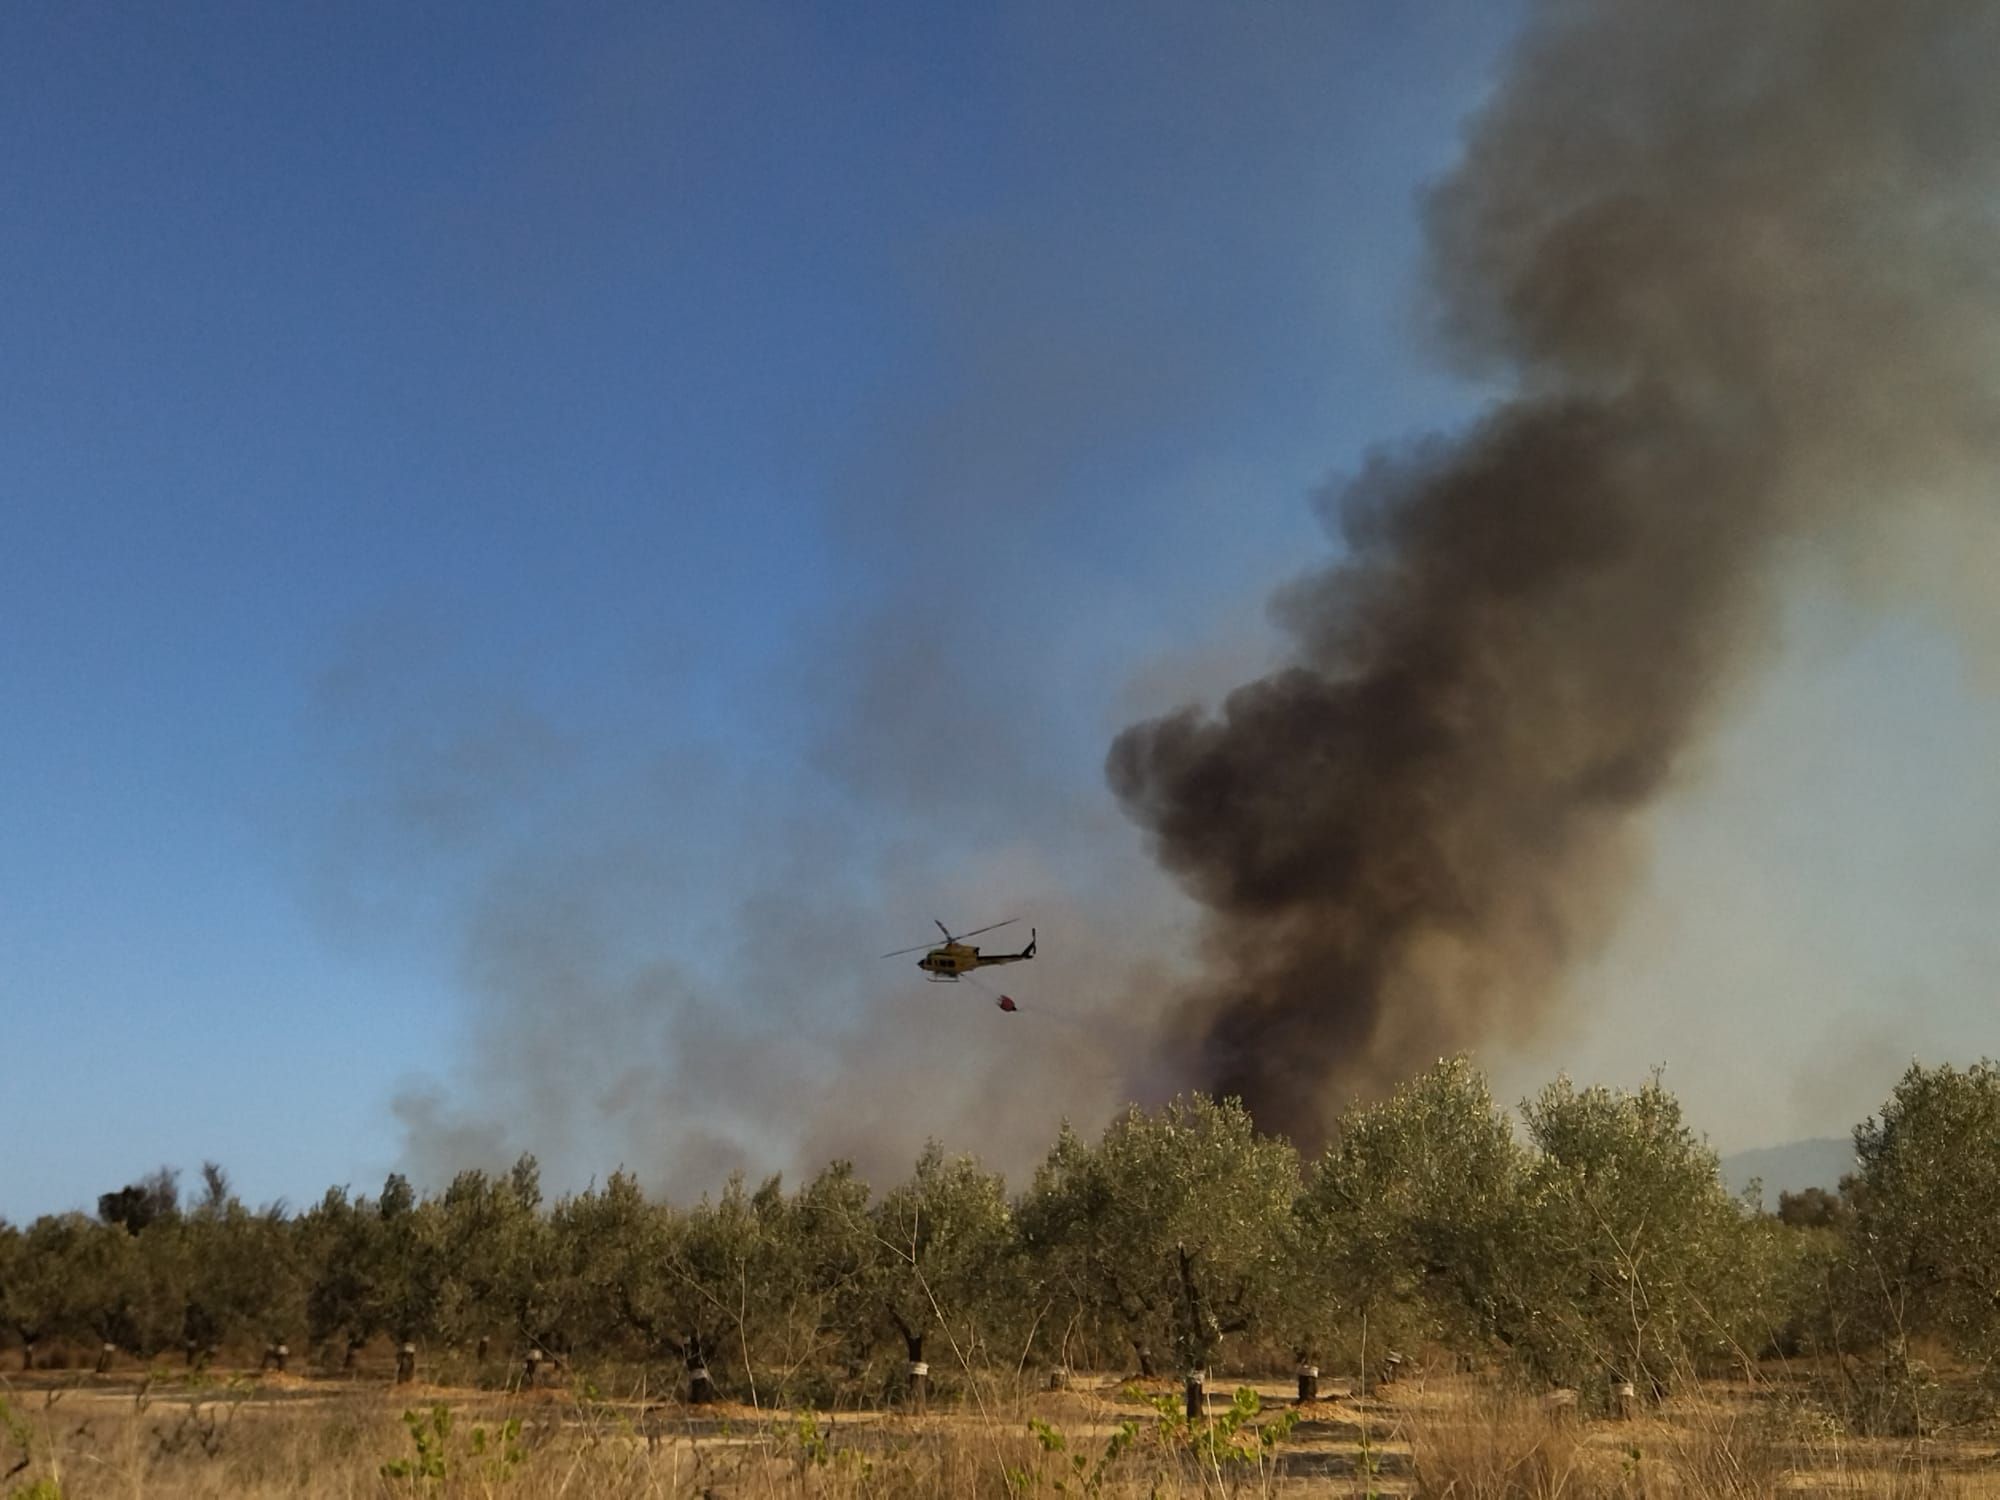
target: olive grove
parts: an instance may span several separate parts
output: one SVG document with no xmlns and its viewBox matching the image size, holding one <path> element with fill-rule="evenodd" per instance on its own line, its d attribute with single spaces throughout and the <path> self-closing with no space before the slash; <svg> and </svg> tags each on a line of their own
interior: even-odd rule
<svg viewBox="0 0 2000 1500">
<path fill-rule="evenodd" d="M 303 1211 L 245 1205 L 212 1163 L 191 1195 L 164 1169 L 99 1197 L 96 1208 L 0 1226 L 0 1336 L 21 1368 L 94 1360 L 247 1360 L 291 1348 L 300 1371 L 353 1372 L 370 1346 L 504 1381 L 531 1370 L 636 1370 L 692 1399 L 867 1401 L 952 1392 L 985 1373 L 1035 1379 L 1072 1367 L 1155 1375 L 1327 1365 L 1376 1380 L 1402 1358 L 1479 1364 L 1528 1383 L 1655 1400 L 1691 1378 L 1802 1358 L 1854 1421 L 1907 1429 L 1943 1420 L 2000 1378 L 2000 1067 L 1913 1067 L 1855 1136 L 1857 1170 L 1838 1190 L 1785 1196 L 1774 1211 L 1727 1194 L 1714 1157 L 1657 1079 L 1629 1092 L 1554 1082 L 1510 1113 L 1466 1060 L 1450 1059 L 1344 1116 L 1324 1153 L 1306 1161 L 1232 1102 L 1196 1097 L 1123 1113 L 1092 1139 L 1066 1126 L 1023 1191 L 934 1144 L 880 1194 L 839 1161 L 799 1185 L 733 1179 L 694 1203 L 666 1202 L 626 1171 L 547 1202 L 532 1157 L 499 1174 L 467 1169 L 434 1194 L 392 1175 L 373 1196 L 336 1187 Z"/>
</svg>

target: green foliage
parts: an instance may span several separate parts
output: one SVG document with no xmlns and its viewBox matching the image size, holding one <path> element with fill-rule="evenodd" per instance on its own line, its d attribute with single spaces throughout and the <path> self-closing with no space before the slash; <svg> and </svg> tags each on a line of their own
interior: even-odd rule
<svg viewBox="0 0 2000 1500">
<path fill-rule="evenodd" d="M 301 1215 L 244 1206 L 212 1163 L 186 1204 L 167 1171 L 105 1197 L 102 1215 L 47 1215 L 21 1228 L 0 1222 L 0 1331 L 44 1359 L 106 1340 L 142 1359 L 218 1343 L 252 1355 L 269 1340 L 335 1342 L 490 1339 L 513 1371 L 528 1348 L 560 1359 L 636 1361 L 651 1390 L 688 1388 L 696 1371 L 754 1401 L 881 1399 L 884 1350 L 942 1366 L 941 1400 L 1043 1354 L 1061 1363 L 1197 1369 L 1267 1358 L 1281 1337 L 1312 1361 L 1430 1344 L 1509 1360 L 1518 1371 L 1602 1397 L 1611 1379 L 1630 1379 L 1643 1400 L 1708 1367 L 1804 1353 L 1838 1380 L 1816 1398 L 1861 1425 L 1918 1432 L 1974 1414 L 1962 1381 L 1939 1381 L 1918 1357 L 1944 1354 L 2000 1387 L 2000 1067 L 1914 1067 L 1856 1136 L 1859 1171 L 1839 1192 L 1786 1195 L 1773 1217 L 1728 1196 L 1713 1157 L 1657 1078 L 1633 1093 L 1554 1082 L 1509 1118 L 1467 1061 L 1446 1060 L 1378 1102 L 1350 1110 L 1304 1183 L 1290 1145 L 1258 1134 L 1240 1105 L 1195 1098 L 1120 1115 L 1093 1141 L 1066 1127 L 1020 1198 L 974 1161 L 928 1145 L 907 1177 L 876 1198 L 847 1162 L 835 1162 L 791 1192 L 775 1177 L 753 1189 L 740 1176 L 692 1206 L 658 1200 L 626 1172 L 546 1207 L 532 1156 L 502 1175 L 468 1170 L 433 1197 L 392 1175 L 374 1200 L 335 1189 Z M 433 1479 L 435 1464 L 501 1455 L 431 1415 L 395 1478 Z M 1234 1407 L 1183 1436 L 1209 1463 L 1285 1427 Z M 1098 1470 L 1052 1427 L 1035 1431 L 1050 1462 L 1027 1477 L 1078 1489 Z M 809 1468 L 830 1460 L 832 1438 L 814 1427 L 788 1439 Z"/>
<path fill-rule="evenodd" d="M 1805 1343 L 1837 1360 L 1843 1378 L 1830 1394 L 1849 1420 L 1863 1429 L 1912 1434 L 1989 1415 L 2000 1387 L 2000 1066 L 1985 1060 L 1966 1068 L 1911 1066 L 1879 1113 L 1855 1129 L 1858 1172 L 1848 1179 L 1825 1228 L 1808 1234 L 1815 1245 L 1799 1319 Z M 1948 1391 L 1914 1349 L 1933 1339 L 1981 1373 L 1980 1385 Z"/>
<path fill-rule="evenodd" d="M 875 1471 L 874 1459 L 854 1448 L 841 1448 L 834 1443 L 832 1429 L 822 1425 L 816 1412 L 808 1407 L 796 1414 L 790 1423 L 774 1427 L 773 1432 L 779 1454 L 790 1453 L 802 1474 L 816 1470 L 834 1470 L 867 1487 Z"/>
<path fill-rule="evenodd" d="M 539 1166 L 531 1155 L 523 1155 L 504 1179 L 473 1170 L 459 1173 L 434 1207 L 438 1268 L 436 1330 L 446 1338 L 469 1343 L 493 1329 L 520 1329 L 540 1340 L 553 1335 L 550 1300 L 545 1290 L 552 1280 L 554 1252 L 548 1221 L 540 1215 Z"/>
<path fill-rule="evenodd" d="M 761 1312 L 756 1321 L 779 1373 L 789 1373 L 830 1359 L 839 1351 L 864 1358 L 882 1319 L 873 1301 L 881 1255 L 870 1214 L 870 1190 L 845 1160 L 831 1163 L 787 1201 L 773 1192 L 762 1203 L 760 1232 L 767 1242 L 753 1257 L 763 1284 L 777 1290 L 785 1311 L 780 1317 Z"/>
<path fill-rule="evenodd" d="M 1577 1088 L 1560 1078 L 1522 1108 L 1537 1153 L 1523 1183 L 1520 1240 L 1511 1255 L 1509 1335 L 1515 1348 L 1538 1372 L 1596 1393 L 1613 1377 L 1633 1382 L 1642 1395 L 1662 1393 L 1702 1359 L 1741 1357 L 1769 1322 L 1768 1288 L 1759 1281 L 1752 1215 L 1721 1186 L 1715 1155 L 1684 1123 L 1678 1102 L 1655 1078 L 1637 1092 Z"/>
<path fill-rule="evenodd" d="M 1859 1166 L 1853 1242 L 1856 1259 L 1883 1282 L 1885 1303 L 1880 1312 L 1885 1334 L 1907 1336 L 1918 1329 L 1943 1335 L 1958 1352 L 1985 1363 L 2000 1358 L 2000 1068 L 1985 1061 L 1965 1069 L 1911 1067 L 1879 1114 L 1858 1127 L 1855 1136 Z"/>
<path fill-rule="evenodd" d="M 277 1207 L 254 1212 L 231 1195 L 219 1202 L 205 1201 L 184 1220 L 185 1252 L 190 1268 L 188 1300 L 185 1317 L 186 1334 L 204 1344 L 255 1341 L 292 1341 L 305 1329 L 308 1267 L 302 1262 L 300 1238 L 293 1222 Z"/>
<path fill-rule="evenodd" d="M 5 1397 L 0 1397 L 0 1438 L 4 1438 L 4 1445 L 0 1445 L 0 1473 L 11 1474 L 26 1468 L 34 1459 L 34 1436 L 32 1427 Z"/>
<path fill-rule="evenodd" d="M 1780 1192 L 1776 1218 L 1789 1227 L 1807 1229 L 1843 1229 L 1850 1226 L 1852 1216 L 1851 1207 L 1841 1196 L 1818 1187 L 1810 1187 L 1796 1192 Z"/>
<path fill-rule="evenodd" d="M 944 1329 L 952 1346 L 973 1359 L 997 1332 L 1017 1320 L 1025 1299 L 1011 1211 L 1002 1180 L 967 1157 L 948 1158 L 934 1141 L 927 1144 L 910 1178 L 884 1196 L 871 1215 L 867 1304 L 854 1313 L 866 1341 L 887 1320 L 901 1337 L 909 1359 L 924 1359 L 924 1336 L 933 1329 Z"/>
<path fill-rule="evenodd" d="M 1027 1428 L 1037 1441 L 1044 1460 L 1032 1469 L 1013 1465 L 1004 1472 L 1010 1493 L 1022 1496 L 1045 1493 L 1099 1497 L 1119 1463 L 1141 1434 L 1141 1425 L 1135 1420 L 1125 1419 L 1094 1455 L 1073 1447 L 1062 1430 L 1040 1418 L 1030 1418 Z"/>
<path fill-rule="evenodd" d="M 670 1214 L 664 1207 L 648 1200 L 634 1177 L 620 1171 L 595 1188 L 558 1203 L 549 1226 L 554 1247 L 549 1295 L 552 1305 L 551 1321 L 584 1347 L 611 1349 L 636 1339 L 643 1354 L 663 1358 L 675 1336 L 674 1306 L 667 1287 L 665 1266 L 671 1230 Z"/>
<path fill-rule="evenodd" d="M 40 1217 L 13 1243 L 7 1280 L 0 1292 L 7 1320 L 23 1343 L 62 1339 L 84 1342 L 109 1341 L 129 1346 L 139 1340 L 141 1314 L 139 1252 L 131 1234 L 122 1226 L 99 1223 L 76 1213 Z"/>
<path fill-rule="evenodd" d="M 1253 1331 L 1284 1301 L 1291 1213 L 1300 1186 L 1296 1154 L 1286 1141 L 1259 1135 L 1240 1103 L 1195 1096 L 1150 1114 L 1133 1107 L 1113 1122 L 1093 1147 L 1066 1128 L 1039 1171 L 1018 1216 L 1023 1251 L 1036 1266 L 1038 1287 L 1049 1302 L 1064 1304 L 1099 1330 L 1117 1330 L 1129 1341 L 1147 1374 L 1159 1352 L 1170 1350 L 1181 1369 L 1203 1369 L 1220 1355 L 1226 1336 Z"/>
<path fill-rule="evenodd" d="M 668 1341 L 690 1367 L 719 1363 L 726 1352 L 739 1362 L 751 1395 L 756 1395 L 754 1362 L 749 1350 L 787 1332 L 800 1262 L 785 1234 L 787 1214 L 781 1183 L 775 1176 L 751 1194 L 740 1175 L 733 1177 L 717 1200 L 705 1200 L 670 1220 L 660 1288 L 672 1327 L 682 1332 Z"/>
<path fill-rule="evenodd" d="M 402 1418 L 414 1450 L 413 1455 L 384 1462 L 380 1471 L 384 1478 L 431 1482 L 458 1479 L 489 1483 L 511 1478 L 525 1461 L 521 1421 L 514 1417 L 493 1428 L 476 1424 L 455 1440 L 460 1429 L 449 1406 L 439 1402 L 426 1411 L 406 1410 Z"/>
<path fill-rule="evenodd" d="M 36 1447 L 32 1425 L 4 1397 L 0 1397 L 0 1435 L 6 1440 L 0 1447 L 0 1484 L 29 1468 L 36 1460 Z M 8 1500 L 63 1500 L 63 1490 L 59 1481 L 52 1475 L 41 1475 L 6 1490 Z"/>
<path fill-rule="evenodd" d="M 1205 1468 L 1267 1467 L 1276 1449 L 1290 1436 L 1301 1416 L 1294 1408 L 1260 1424 L 1257 1420 L 1262 1410 L 1261 1398 L 1250 1387 L 1240 1387 L 1227 1408 L 1200 1421 L 1189 1421 L 1182 1398 L 1172 1394 L 1133 1392 L 1156 1413 L 1156 1435 L 1164 1445 L 1193 1454 Z"/>
<path fill-rule="evenodd" d="M 344 1189 L 333 1188 L 302 1218 L 298 1230 L 302 1258 L 311 1282 L 304 1303 L 309 1338 L 322 1343 L 339 1339 L 357 1346 L 381 1331 L 389 1312 L 386 1293 L 392 1271 L 388 1261 L 388 1241 L 382 1218 L 363 1200 L 351 1201 Z"/>
<path fill-rule="evenodd" d="M 1335 1319 L 1352 1331 L 1366 1319 L 1378 1347 L 1432 1338 L 1476 1348 L 1520 1318 L 1506 1267 L 1518 1244 L 1521 1203 L 1529 1162 L 1478 1072 L 1463 1058 L 1447 1060 L 1400 1087 L 1387 1100 L 1346 1113 L 1298 1203 L 1299 1286 L 1305 1296 L 1292 1310 L 1300 1353 L 1311 1356 Z"/>
</svg>

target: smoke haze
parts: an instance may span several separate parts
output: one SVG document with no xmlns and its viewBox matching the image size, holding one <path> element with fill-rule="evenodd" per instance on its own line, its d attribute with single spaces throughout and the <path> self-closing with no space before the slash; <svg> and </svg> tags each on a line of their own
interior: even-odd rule
<svg viewBox="0 0 2000 1500">
<path fill-rule="evenodd" d="M 1206 910 L 1203 976 L 1186 989 L 1162 1042 L 1170 1077 L 1245 1098 L 1265 1126 L 1313 1143 L 1343 1102 L 1457 1047 L 1525 1038 L 1558 1014 L 1566 972 L 1606 943 L 1646 853 L 1642 820 L 1771 643 L 1780 571 L 1810 555 L 1875 588 L 1898 581 L 1909 519 L 1927 510 L 1990 528 L 2000 324 L 1994 218 L 2000 149 L 2000 15 L 1957 3 L 1804 6 L 1549 4 L 1536 8 L 1498 91 L 1472 127 L 1463 163 L 1427 200 L 1436 328 L 1464 370 L 1513 390 L 1463 434 L 1382 453 L 1323 499 L 1339 558 L 1281 593 L 1274 606 L 1294 645 L 1287 666 L 1231 692 L 1215 715 L 1191 708 L 1130 727 L 1111 748 L 1109 783 L 1169 869 Z"/>
<path fill-rule="evenodd" d="M 787 331 L 853 321 L 806 390 L 759 408 L 796 356 L 787 344 L 729 394 L 755 439 L 703 477 L 691 443 L 658 482 L 677 546 L 699 549 L 759 478 L 777 495 L 747 567 L 719 559 L 734 608 L 670 628 L 672 591 L 647 584 L 637 627 L 588 664 L 481 657 L 476 601 L 441 597 L 361 632 L 327 680 L 315 729 L 355 796 L 338 810 L 318 906 L 344 936 L 449 934 L 432 993 L 459 997 L 435 1060 L 414 1050 L 396 1111 L 421 1181 L 535 1150 L 554 1184 L 577 1184 L 622 1163 L 676 1194 L 712 1189 L 729 1168 L 807 1170 L 839 1154 L 886 1182 L 934 1135 L 1013 1172 L 1037 1159 L 1065 1115 L 1088 1129 L 1115 1108 L 1159 1016 L 1123 997 L 1168 994 L 1181 977 L 1186 900 L 1150 864 L 1101 782 L 1102 747 L 1128 716 L 1173 703 L 1215 672 L 1175 654 L 1213 622 L 1268 660 L 1256 599 L 1311 527 L 1293 504 L 1326 450 L 1272 464 L 1262 436 L 1270 423 L 1308 430 L 1330 402 L 1327 348 L 1395 353 L 1381 282 L 1330 289 L 1328 257 L 1409 264 L 1408 182 L 1450 159 L 1434 98 L 1466 98 L 1491 54 L 1485 6 L 1448 7 L 1383 37 L 1330 7 L 1226 17 L 1203 4 L 1006 11 L 977 59 L 956 26 L 934 43 L 1002 105 L 993 120 L 880 56 L 858 60 L 810 16 L 657 15 L 584 90 L 590 106 L 529 164 L 528 179 L 454 212 L 479 232 L 472 272 L 539 313 L 580 235 L 604 229 L 577 194 L 656 204 L 664 145 L 698 129 L 723 154 L 712 201 L 675 199 L 673 245 L 810 163 L 819 220 L 782 229 L 822 247 L 814 275 L 766 280 L 734 266 L 715 291 L 755 311 L 789 295 Z M 995 979 L 1021 1006 L 1004 1018 L 974 985 L 927 986 L 909 959 L 876 956 L 924 937 L 934 916 L 964 928 L 1014 915 L 1040 930 L 1040 957 Z M 778 86 L 830 123 L 804 138 L 758 135 L 755 106 Z M 1380 104 L 1326 90 L 1323 69 L 1366 47 L 1384 59 Z M 674 371 L 703 356 L 675 344 L 649 356 Z M 1273 521 L 1244 525 L 1245 497 L 1262 493 Z M 580 704 L 566 676 L 617 684 Z M 699 72 L 704 92 L 661 87 Z"/>
<path fill-rule="evenodd" d="M 1329 115 L 1314 67 L 1347 44 L 1328 7 L 1260 11 L 1257 27 L 1218 26 L 1196 6 L 1142 56 L 1110 12 L 1050 12 L 1010 41 L 1032 119 L 989 196 L 890 251 L 912 374 L 867 384 L 781 468 L 812 477 L 812 504 L 774 508 L 743 590 L 775 619 L 747 648 L 693 618 L 662 626 L 601 672 L 609 701 L 575 702 L 555 673 L 483 667 L 446 633 L 392 618 L 360 637 L 324 683 L 322 727 L 356 796 L 340 810 L 319 906 L 340 931 L 455 933 L 437 987 L 463 996 L 443 1067 L 419 1059 L 395 1105 L 420 1179 L 534 1150 L 558 1185 L 624 1166 L 681 1195 L 713 1188 L 726 1171 L 802 1170 L 839 1155 L 890 1181 L 932 1135 L 1018 1173 L 1068 1117 L 1089 1128 L 1123 1100 L 1198 1086 L 1245 1097 L 1263 1124 L 1312 1145 L 1338 1107 L 1447 1051 L 1526 1043 L 1562 1017 L 1566 982 L 1607 946 L 1652 855 L 1646 812 L 1679 786 L 1738 690 L 1779 646 L 1779 581 L 1797 565 L 1826 568 L 1852 598 L 1897 598 L 1940 575 L 1911 537 L 1991 523 L 1999 257 L 1993 255 L 1996 23 L 1948 4 L 1640 7 L 1541 5 L 1420 218 L 1429 260 L 1421 326 L 1378 310 L 1406 288 L 1370 281 L 1314 323 L 1328 263 L 1407 264 L 1401 182 L 1451 160 L 1406 161 L 1394 192 L 1327 157 L 1369 164 L 1427 126 L 1407 101 L 1362 124 Z M 967 927 L 1018 913 L 1041 929 L 1041 958 L 999 974 L 1022 1014 L 874 955 L 921 939 L 932 915 Z M 1249 610 L 1312 538 L 1250 521 L 1418 411 L 1451 431 L 1378 450 L 1317 499 L 1334 544 L 1325 566 L 1279 591 L 1266 622 Z M 1310 384 L 1332 362 L 1391 372 L 1414 333 L 1493 400 L 1480 412 L 1408 383 L 1390 400 L 1357 376 Z M 783 50 L 799 88 L 836 110 L 848 84 L 795 35 Z M 923 160 L 889 158 L 874 182 L 832 162 L 886 216 Z M 1974 548 L 1950 549 L 1962 623 L 1987 619 Z M 1291 467 L 1260 458 L 1265 421 L 1316 433 Z M 651 103 L 639 64 L 604 109 L 622 133 Z M 671 493 L 690 527 L 734 496 L 691 480 Z M 1234 674 L 1254 675 L 1211 711 L 1171 708 Z M 522 262 L 543 273 L 549 214 L 534 213 Z M 763 27 L 717 76 L 755 78 Z M 692 666 L 735 650 L 720 693 Z M 615 165 L 622 134 L 568 145 Z M 1480 70 L 1463 58 L 1450 97 L 1475 98 Z"/>
</svg>

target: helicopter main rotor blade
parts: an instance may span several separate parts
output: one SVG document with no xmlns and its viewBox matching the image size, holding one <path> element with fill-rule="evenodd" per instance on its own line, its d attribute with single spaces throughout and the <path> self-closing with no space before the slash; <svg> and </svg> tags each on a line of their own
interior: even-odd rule
<svg viewBox="0 0 2000 1500">
<path fill-rule="evenodd" d="M 977 929 L 965 934 L 954 935 L 941 922 L 934 918 L 934 923 L 944 935 L 944 939 L 947 944 L 958 942 L 967 937 L 974 936 L 1017 922 L 1019 918 L 1010 918 L 1001 922 Z M 936 947 L 935 943 L 928 942 L 882 955 L 885 958 L 903 956 L 909 953 L 923 951 Z"/>
<path fill-rule="evenodd" d="M 972 931 L 958 936 L 960 940 L 992 931 L 1017 922 L 1019 918 L 1011 918 Z"/>
</svg>

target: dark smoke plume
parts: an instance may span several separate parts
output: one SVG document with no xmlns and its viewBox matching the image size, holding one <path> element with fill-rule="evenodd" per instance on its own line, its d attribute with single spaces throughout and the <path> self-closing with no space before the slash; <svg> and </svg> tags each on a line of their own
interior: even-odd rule
<svg viewBox="0 0 2000 1500">
<path fill-rule="evenodd" d="M 1552 1012 L 1567 966 L 1606 939 L 1643 850 L 1640 814 L 1668 785 L 1770 635 L 1777 575 L 1808 557 L 1856 575 L 1881 575 L 1915 510 L 1981 521 L 2000 467 L 1994 384 L 1999 368 L 2000 9 L 1952 1 L 1680 4 L 1551 3 L 1539 7 L 1458 168 L 1427 204 L 1437 309 L 1448 345 L 1469 369 L 1514 391 L 1464 435 L 1377 457 L 1325 502 L 1341 556 L 1276 600 L 1296 647 L 1289 667 L 1233 691 L 1216 716 L 1191 709 L 1127 729 L 1112 746 L 1107 774 L 1126 810 L 1154 835 L 1160 859 L 1208 909 L 1207 975 L 1186 998 L 1172 1061 L 1180 1078 L 1245 1098 L 1264 1125 L 1313 1141 L 1345 1098 L 1458 1046 L 1524 1036 Z"/>
</svg>

